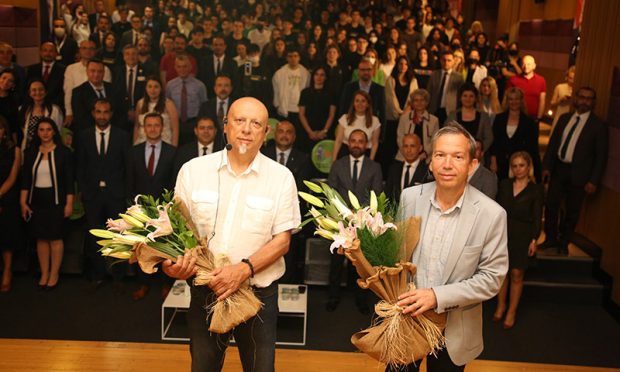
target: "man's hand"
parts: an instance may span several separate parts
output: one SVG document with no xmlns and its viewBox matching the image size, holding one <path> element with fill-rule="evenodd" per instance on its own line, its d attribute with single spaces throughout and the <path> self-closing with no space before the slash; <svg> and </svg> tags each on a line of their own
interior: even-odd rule
<svg viewBox="0 0 620 372">
<path fill-rule="evenodd" d="M 218 297 L 217 300 L 221 302 L 238 290 L 242 283 L 244 283 L 251 275 L 251 271 L 248 265 L 244 263 L 237 263 L 239 264 L 225 266 L 217 269 L 211 272 L 212 278 L 208 285 L 215 293 Z"/>
<path fill-rule="evenodd" d="M 433 309 L 437 307 L 437 302 L 435 294 L 433 290 L 429 288 L 424 288 L 422 289 L 415 289 L 405 293 L 400 296 L 397 305 L 404 308 L 403 314 L 411 313 L 412 316 L 418 316 L 429 310 Z"/>
<path fill-rule="evenodd" d="M 597 189 L 597 186 L 592 183 L 589 182 L 585 184 L 584 188 L 585 192 L 589 195 L 591 195 L 595 193 Z"/>
<path fill-rule="evenodd" d="M 176 262 L 173 264 L 171 260 L 167 260 L 162 263 L 162 269 L 167 276 L 174 278 L 184 280 L 186 280 L 194 275 L 197 271 L 197 267 L 195 266 L 196 258 L 188 253 L 183 256 L 178 256 Z"/>
</svg>

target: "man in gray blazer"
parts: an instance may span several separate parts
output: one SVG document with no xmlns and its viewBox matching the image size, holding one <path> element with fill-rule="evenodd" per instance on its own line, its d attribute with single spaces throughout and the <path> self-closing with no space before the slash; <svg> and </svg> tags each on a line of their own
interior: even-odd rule
<svg viewBox="0 0 620 372">
<path fill-rule="evenodd" d="M 453 51 L 443 51 L 440 58 L 442 68 L 432 72 L 427 89 L 431 96 L 429 107 L 429 112 L 435 115 L 439 120 L 439 125 L 443 126 L 447 118 L 447 114 L 457 110 L 458 91 L 463 83 L 462 75 L 453 70 L 454 64 L 454 58 Z"/>
<path fill-rule="evenodd" d="M 508 269 L 506 212 L 496 203 L 467 183 L 467 179 L 477 162 L 475 158 L 475 141 L 462 126 L 455 124 L 440 129 L 434 136 L 432 158 L 429 166 L 437 182 L 417 186 L 404 190 L 401 199 L 403 218 L 419 215 L 422 219 L 420 240 L 414 252 L 412 260 L 417 266 L 417 272 L 414 278 L 416 289 L 401 295 L 398 304 L 404 308 L 403 313 L 418 316 L 430 309 L 440 313 L 447 312 L 447 322 L 445 330 L 446 348 L 427 360 L 427 371 L 463 371 L 466 364 L 477 357 L 483 349 L 482 330 L 482 302 L 497 295 Z M 407 371 L 417 371 L 417 366 L 409 365 Z"/>
<path fill-rule="evenodd" d="M 342 157 L 333 163 L 328 178 L 328 184 L 338 192 L 347 201 L 349 189 L 356 196 L 362 205 L 368 205 L 371 190 L 378 194 L 383 190 L 381 165 L 370 159 L 365 153 L 368 147 L 368 138 L 365 132 L 359 129 L 353 131 L 349 137 L 349 147 L 350 154 Z M 326 310 L 331 312 L 337 308 L 340 300 L 340 286 L 344 256 L 337 254 L 332 254 L 331 259 L 329 278 L 329 292 Z M 370 314 L 370 309 L 367 303 L 367 294 L 356 286 L 356 304 L 359 311 L 365 314 Z"/>
<path fill-rule="evenodd" d="M 484 161 L 484 155 L 482 140 L 476 139 L 476 148 L 475 157 L 478 163 L 469 178 L 469 184 L 477 189 L 493 200 L 495 200 L 498 189 L 498 183 L 497 176 L 483 165 Z"/>
</svg>

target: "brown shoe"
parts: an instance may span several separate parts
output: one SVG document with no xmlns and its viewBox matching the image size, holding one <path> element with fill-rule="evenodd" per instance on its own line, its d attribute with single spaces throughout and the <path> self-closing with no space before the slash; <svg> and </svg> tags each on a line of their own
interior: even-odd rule
<svg viewBox="0 0 620 372">
<path fill-rule="evenodd" d="M 164 285 L 161 290 L 161 296 L 162 300 L 165 300 L 167 297 L 171 289 L 172 288 L 168 285 Z"/>
<path fill-rule="evenodd" d="M 141 285 L 140 288 L 132 293 L 132 299 L 135 301 L 141 300 L 142 299 L 148 294 L 150 287 L 145 285 Z"/>
</svg>

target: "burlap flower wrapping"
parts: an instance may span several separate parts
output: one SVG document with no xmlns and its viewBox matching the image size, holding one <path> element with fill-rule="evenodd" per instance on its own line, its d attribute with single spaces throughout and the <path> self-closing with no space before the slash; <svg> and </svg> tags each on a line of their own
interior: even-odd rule
<svg viewBox="0 0 620 372">
<path fill-rule="evenodd" d="M 351 341 L 358 349 L 379 361 L 392 366 L 405 365 L 421 359 L 427 355 L 443 348 L 445 344 L 443 333 L 446 321 L 446 314 L 438 314 L 431 310 L 418 317 L 413 317 L 409 314 L 402 314 L 402 308 L 396 305 L 398 296 L 414 288 L 411 278 L 416 273 L 416 267 L 411 261 L 412 254 L 418 242 L 420 234 L 420 217 L 413 217 L 399 224 L 398 229 L 403 231 L 404 237 L 401 249 L 401 262 L 394 267 L 373 267 L 364 257 L 359 240 L 354 241 L 353 246 L 348 249 L 339 248 L 338 253 L 343 254 L 351 261 L 360 277 L 357 284 L 362 288 L 371 290 L 382 299 L 375 307 L 376 318 L 372 326 L 352 336 Z"/>
<path fill-rule="evenodd" d="M 236 292 L 224 300 L 205 304 L 206 318 L 211 317 L 209 331 L 221 334 L 228 332 L 238 325 L 255 316 L 261 308 L 262 304 L 255 295 L 248 283 L 244 283 Z M 196 260 L 197 271 L 194 281 L 194 285 L 208 285 L 212 277 L 211 272 L 215 269 L 230 264 L 229 258 L 223 255 L 215 257 L 205 245 L 203 240 L 199 238 L 200 245 L 193 248 L 188 251 Z M 176 257 L 172 257 L 153 248 L 144 243 L 139 243 L 135 248 L 129 262 L 139 264 L 141 270 L 149 275 L 158 271 L 157 265 L 168 259 L 176 262 Z M 198 237 L 197 230 L 190 217 L 189 212 L 184 202 L 177 198 L 175 202 L 180 212 L 187 222 L 187 227 Z"/>
</svg>

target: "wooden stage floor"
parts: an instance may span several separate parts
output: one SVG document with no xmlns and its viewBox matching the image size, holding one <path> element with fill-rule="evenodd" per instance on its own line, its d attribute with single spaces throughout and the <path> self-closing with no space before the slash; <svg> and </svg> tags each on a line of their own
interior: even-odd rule
<svg viewBox="0 0 620 372">
<path fill-rule="evenodd" d="M 7 372 L 20 371 L 65 371 L 120 372 L 189 371 L 190 359 L 188 345 L 78 341 L 66 341 L 19 339 L 0 339 L 0 371 Z M 372 372 L 383 371 L 383 366 L 366 355 L 359 353 L 333 352 L 288 349 L 278 349 L 276 357 L 276 372 Z M 616 369 L 525 363 L 477 360 L 467 365 L 466 372 L 497 372 L 501 371 L 512 372 L 601 372 L 620 371 Z M 236 348 L 230 348 L 227 355 L 224 372 L 242 371 Z M 421 370 L 425 371 L 424 363 Z"/>
</svg>

